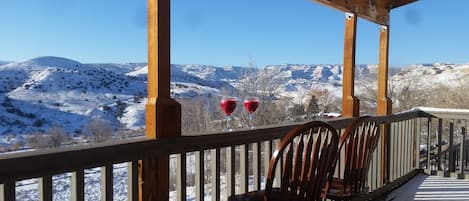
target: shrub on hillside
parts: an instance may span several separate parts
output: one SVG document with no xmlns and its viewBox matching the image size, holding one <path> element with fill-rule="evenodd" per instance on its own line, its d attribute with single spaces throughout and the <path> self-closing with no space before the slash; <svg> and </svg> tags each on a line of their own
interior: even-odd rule
<svg viewBox="0 0 469 201">
<path fill-rule="evenodd" d="M 51 147 L 60 147 L 62 144 L 68 137 L 65 132 L 63 128 L 64 127 L 57 126 L 53 126 L 48 130 L 49 138 L 49 143 Z"/>
<path fill-rule="evenodd" d="M 48 148 L 49 146 L 49 138 L 43 133 L 37 132 L 33 134 L 32 135 L 28 140 L 27 140 L 30 147 L 36 149 Z"/>
<path fill-rule="evenodd" d="M 103 142 L 112 139 L 112 136 L 113 130 L 110 122 L 106 120 L 98 118 L 94 118 L 90 120 L 86 126 L 86 133 L 92 142 Z"/>
</svg>

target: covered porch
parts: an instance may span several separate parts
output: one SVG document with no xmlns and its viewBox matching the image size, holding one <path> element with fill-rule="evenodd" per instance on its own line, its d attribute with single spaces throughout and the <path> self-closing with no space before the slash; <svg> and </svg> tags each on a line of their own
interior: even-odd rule
<svg viewBox="0 0 469 201">
<path fill-rule="evenodd" d="M 146 105 L 146 137 L 105 143 L 30 152 L 5 154 L 0 157 L 0 200 L 17 200 L 18 190 L 17 182 L 25 179 L 38 178 L 38 199 L 47 201 L 54 199 L 54 176 L 65 173 L 70 174 L 70 200 L 86 200 L 86 169 L 99 168 L 100 188 L 101 200 L 116 200 L 116 164 L 125 163 L 126 172 L 125 185 L 127 200 L 226 200 L 228 196 L 264 188 L 269 160 L 279 140 L 300 123 L 224 133 L 213 133 L 196 136 L 182 136 L 181 131 L 181 110 L 179 104 L 170 97 L 170 0 L 148 0 L 148 101 Z M 315 1 L 345 12 L 345 25 L 342 117 L 325 120 L 341 133 L 352 122 L 360 116 L 359 102 L 354 93 L 354 81 L 356 32 L 357 18 L 361 17 L 376 23 L 380 26 L 378 89 L 377 94 L 377 116 L 372 118 L 381 124 L 382 132 L 378 147 L 374 153 L 368 177 L 369 193 L 358 199 L 390 199 L 401 194 L 399 190 L 389 193 L 417 175 L 416 180 L 424 178 L 422 185 L 442 181 L 451 189 L 452 184 L 465 184 L 463 180 L 450 180 L 424 176 L 419 173 L 440 174 L 449 177 L 466 178 L 466 171 L 469 153 L 466 147 L 465 132 L 466 125 L 458 122 L 465 121 L 469 116 L 441 116 L 420 110 L 409 111 L 392 115 L 392 104 L 388 96 L 389 13 L 394 9 L 417 0 L 315 0 Z M 448 145 L 443 148 L 442 144 L 444 125 L 443 121 L 448 121 Z M 417 191 L 414 198 L 427 198 L 433 191 L 423 192 Z M 427 152 L 422 152 L 422 145 L 426 148 Z M 276 175 L 282 175 L 279 167 Z"/>
</svg>

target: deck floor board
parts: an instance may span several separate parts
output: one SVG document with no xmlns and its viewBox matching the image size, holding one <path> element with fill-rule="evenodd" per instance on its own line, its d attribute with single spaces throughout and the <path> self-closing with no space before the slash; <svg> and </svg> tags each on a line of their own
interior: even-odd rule
<svg viewBox="0 0 469 201">
<path fill-rule="evenodd" d="M 424 174 L 419 174 L 402 186 L 388 194 L 385 200 L 388 201 L 398 201 L 421 200 L 429 201 L 438 200 L 464 200 L 469 201 L 469 179 L 458 179 L 440 176 L 431 176 Z"/>
</svg>

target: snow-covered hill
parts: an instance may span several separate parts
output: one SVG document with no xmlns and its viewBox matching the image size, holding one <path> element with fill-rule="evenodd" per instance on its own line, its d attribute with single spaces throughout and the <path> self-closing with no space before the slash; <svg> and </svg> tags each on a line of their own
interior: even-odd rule
<svg viewBox="0 0 469 201">
<path fill-rule="evenodd" d="M 147 68 L 145 63 L 113 64 L 85 64 L 69 59 L 49 56 L 36 58 L 25 61 L 0 65 L 0 134 L 24 134 L 36 131 L 45 131 L 50 127 L 56 125 L 64 127 L 67 132 L 79 134 L 84 131 L 84 127 L 91 118 L 101 118 L 110 121 L 116 129 L 120 126 L 131 128 L 136 128 L 144 126 L 144 105 L 146 101 L 146 80 Z M 218 94 L 222 90 L 237 91 L 228 81 L 235 81 L 248 72 L 255 72 L 255 69 L 247 69 L 239 67 L 224 68 L 200 65 L 173 65 L 171 69 L 172 77 L 172 96 L 179 98 L 189 98 L 201 95 Z M 208 73 L 204 74 L 203 72 L 213 72 L 215 76 Z"/>
<path fill-rule="evenodd" d="M 10 63 L 12 62 L 4 61 L 0 60 L 0 66 L 3 65 Z"/>
<path fill-rule="evenodd" d="M 37 130 L 43 130 L 54 125 L 63 126 L 69 132 L 81 133 L 85 124 L 92 118 L 97 117 L 109 120 L 117 127 L 121 123 L 117 120 L 123 116 L 123 112 L 131 102 L 137 102 L 146 95 L 146 84 L 130 76 L 122 76 L 122 72 L 126 72 L 135 68 L 136 64 L 129 64 L 115 65 L 111 68 L 106 68 L 106 65 L 84 64 L 68 59 L 56 57 L 39 57 L 29 60 L 0 66 L 0 105 L 0 133 L 28 133 Z"/>
<path fill-rule="evenodd" d="M 443 85 L 449 87 L 456 87 L 464 83 L 464 81 L 467 81 L 469 77 L 469 64 L 448 64 L 437 63 L 433 64 L 412 65 L 407 68 L 402 69 L 401 71 L 392 77 L 392 81 L 396 83 L 397 87 L 403 87 L 410 84 L 415 85 L 421 88 L 430 88 L 436 85 Z"/>
<path fill-rule="evenodd" d="M 26 61 L 7 63 L 0 66 L 0 134 L 25 134 L 37 131 L 45 131 L 51 126 L 58 125 L 64 127 L 67 132 L 79 134 L 84 131 L 84 127 L 91 118 L 97 117 L 111 121 L 115 129 L 121 126 L 129 128 L 138 128 L 144 125 L 144 105 L 146 101 L 147 77 L 147 67 L 145 63 L 109 64 L 85 64 L 69 59 L 57 57 L 38 57 Z M 227 93 L 236 95 L 240 88 L 251 87 L 263 84 L 268 86 L 258 90 L 272 90 L 279 98 L 286 97 L 301 100 L 306 93 L 315 88 L 326 88 L 338 97 L 341 97 L 342 73 L 342 66 L 323 64 L 314 65 L 299 64 L 269 65 L 262 68 L 224 67 L 219 67 L 208 65 L 187 65 L 173 64 L 171 68 L 171 95 L 176 98 L 192 98 L 198 96 L 221 96 Z M 459 83 L 469 75 L 469 65 L 439 64 L 414 65 L 402 70 L 391 78 L 396 86 L 405 86 L 409 80 L 417 80 L 423 87 L 438 83 L 450 85 Z M 376 75 L 377 71 L 376 65 L 359 65 L 356 69 L 356 79 L 362 79 Z"/>
</svg>

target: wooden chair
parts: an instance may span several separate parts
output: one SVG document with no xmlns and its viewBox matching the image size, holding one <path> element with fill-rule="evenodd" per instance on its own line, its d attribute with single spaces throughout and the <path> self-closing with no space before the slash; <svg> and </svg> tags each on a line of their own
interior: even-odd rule
<svg viewBox="0 0 469 201">
<path fill-rule="evenodd" d="M 263 201 L 291 201 L 302 200 L 307 201 L 322 200 L 321 195 L 323 189 L 325 185 L 332 177 L 330 169 L 334 166 L 338 145 L 338 135 L 335 129 L 327 123 L 319 121 L 313 121 L 300 126 L 292 130 L 281 141 L 278 145 L 270 161 L 266 182 L 266 189 L 263 191 L 251 192 L 241 195 L 236 195 L 229 198 L 230 201 Z M 280 181 L 280 188 L 273 188 L 273 183 L 275 175 L 275 171 L 279 162 L 282 164 L 282 173 Z"/>
<path fill-rule="evenodd" d="M 326 185 L 325 191 L 327 192 L 325 197 L 332 200 L 350 200 L 362 193 L 367 192 L 367 188 L 366 184 L 368 175 L 369 166 L 373 153 L 377 146 L 380 137 L 380 124 L 372 120 L 371 117 L 362 117 L 355 121 L 347 127 L 344 134 L 340 137 L 339 144 L 339 148 L 335 165 L 339 164 L 338 173 L 342 172 L 343 178 L 333 178 L 332 182 Z M 341 154 L 345 154 L 343 160 L 340 159 Z M 341 162 L 345 162 L 342 165 Z"/>
</svg>

